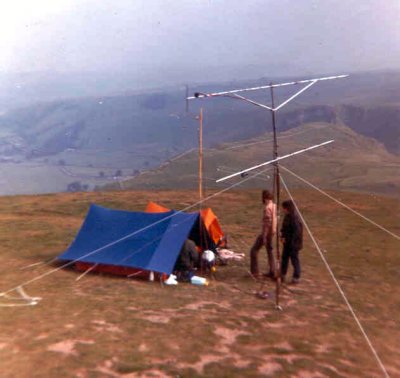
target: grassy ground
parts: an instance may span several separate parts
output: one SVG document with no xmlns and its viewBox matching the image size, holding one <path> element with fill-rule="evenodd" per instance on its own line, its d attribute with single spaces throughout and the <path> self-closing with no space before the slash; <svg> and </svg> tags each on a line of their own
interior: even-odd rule
<svg viewBox="0 0 400 378">
<path fill-rule="evenodd" d="M 260 287 L 248 274 L 248 251 L 259 228 L 260 212 L 258 191 L 232 191 L 206 202 L 214 209 L 229 236 L 232 250 L 246 253 L 246 261 L 220 268 L 208 288 L 182 284 L 175 287 L 162 287 L 157 283 L 93 274 L 89 274 L 75 282 L 80 273 L 65 268 L 25 287 L 29 295 L 44 297 L 36 307 L 0 307 L 0 369 L 2 377 L 224 377 L 381 377 L 383 373 L 316 251 L 308 235 L 301 256 L 304 275 L 300 286 L 284 288 L 281 296 L 282 312 L 275 310 L 274 283 L 267 280 L 265 287 L 272 297 L 266 300 L 257 299 L 253 292 Z M 400 299 L 400 242 L 315 192 L 298 190 L 293 192 L 308 224 L 388 372 L 393 377 L 400 376 L 398 353 Z M 111 207 L 132 210 L 143 210 L 148 200 L 155 200 L 168 207 L 180 209 L 194 202 L 195 192 L 125 192 L 87 193 L 8 197 L 0 197 L 0 262 L 2 267 L 0 290 L 4 291 L 51 269 L 48 264 L 22 269 L 31 264 L 58 256 L 73 239 L 91 202 Z M 400 201 L 388 198 L 342 192 L 329 192 L 341 200 L 395 233 L 400 234 Z M 261 261 L 266 270 L 265 253 L 260 251 Z"/>
</svg>

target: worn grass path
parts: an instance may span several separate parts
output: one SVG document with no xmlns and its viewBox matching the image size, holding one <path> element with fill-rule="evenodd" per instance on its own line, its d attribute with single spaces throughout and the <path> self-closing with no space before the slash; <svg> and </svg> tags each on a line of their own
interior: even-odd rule
<svg viewBox="0 0 400 378">
<path fill-rule="evenodd" d="M 89 274 L 76 283 L 79 273 L 72 270 L 63 270 L 25 287 L 30 295 L 44 297 L 37 306 L 13 308 L 0 307 L 0 365 L 1 377 L 317 377 L 379 377 L 383 374 L 309 238 L 305 237 L 305 247 L 301 254 L 303 277 L 301 284 L 282 293 L 283 312 L 274 310 L 274 282 L 265 283 L 272 299 L 263 300 L 255 298 L 253 291 L 259 287 L 248 275 L 248 251 L 259 228 L 260 214 L 259 193 L 254 191 L 231 191 L 206 203 L 214 209 L 230 238 L 232 250 L 246 253 L 246 261 L 219 268 L 216 278 L 207 288 L 183 284 L 173 287 L 162 287 L 157 283 L 93 274 Z M 293 193 L 311 229 L 335 274 L 391 377 L 400 377 L 399 341 L 400 335 L 400 242 L 317 193 L 297 190 Z M 180 209 L 194 202 L 195 192 L 118 192 L 65 194 L 0 198 L 0 291 L 4 291 L 52 268 L 46 265 L 20 270 L 30 264 L 52 258 L 64 250 L 73 239 L 83 220 L 90 203 L 130 210 L 143 210 L 148 200 L 156 200 L 168 207 Z M 400 235 L 400 201 L 364 194 L 329 192 L 355 209 Z M 266 266 L 264 252 L 260 251 L 261 263 Z"/>
</svg>

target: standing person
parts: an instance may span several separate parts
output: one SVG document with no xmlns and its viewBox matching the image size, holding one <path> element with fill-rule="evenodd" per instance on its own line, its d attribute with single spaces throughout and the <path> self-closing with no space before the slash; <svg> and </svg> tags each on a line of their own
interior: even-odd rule
<svg viewBox="0 0 400 378">
<path fill-rule="evenodd" d="M 303 244 L 303 225 L 296 211 L 294 204 L 292 200 L 287 200 L 282 203 L 282 207 L 285 214 L 281 229 L 281 240 L 283 244 L 281 271 L 282 282 L 284 282 L 287 273 L 289 260 L 289 257 L 294 268 L 292 282 L 290 283 L 295 284 L 299 283 L 301 274 L 301 269 L 299 257 L 299 252 L 302 248 Z"/>
<path fill-rule="evenodd" d="M 261 233 L 257 237 L 250 251 L 251 263 L 250 269 L 253 276 L 257 278 L 259 277 L 258 259 L 258 253 L 262 246 L 265 246 L 267 252 L 269 268 L 269 272 L 264 274 L 267 277 L 275 278 L 275 261 L 273 253 L 273 247 L 272 245 L 273 237 L 276 233 L 277 218 L 276 213 L 276 206 L 273 202 L 273 195 L 267 190 L 263 190 L 262 193 L 263 213 Z"/>
</svg>

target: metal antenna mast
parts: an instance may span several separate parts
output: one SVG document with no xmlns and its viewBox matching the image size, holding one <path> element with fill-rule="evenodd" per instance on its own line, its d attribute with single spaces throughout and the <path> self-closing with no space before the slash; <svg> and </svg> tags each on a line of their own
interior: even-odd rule
<svg viewBox="0 0 400 378">
<path fill-rule="evenodd" d="M 276 260 L 275 265 L 276 287 L 275 304 L 277 309 L 282 309 L 279 302 L 280 296 L 280 288 L 281 282 L 280 265 L 281 258 L 279 238 L 279 225 L 276 221 L 275 239 L 276 245 Z M 278 161 L 274 161 L 273 188 L 273 193 L 274 201 L 276 205 L 276 213 L 277 219 L 279 219 L 280 189 L 280 182 L 279 165 Z M 276 159 L 278 158 L 278 148 L 276 126 L 276 120 L 275 111 L 271 111 L 273 132 L 273 158 Z M 271 82 L 270 86 L 271 102 L 271 106 L 273 110 L 275 108 L 274 99 L 274 89 Z"/>
<path fill-rule="evenodd" d="M 350 75 L 339 75 L 335 76 L 323 77 L 276 84 L 270 83 L 270 85 L 239 89 L 228 91 L 209 93 L 194 92 L 194 96 L 185 98 L 187 101 L 197 99 L 215 97 L 227 97 L 244 101 L 267 110 L 271 112 L 273 132 L 273 160 L 274 168 L 273 189 L 274 197 L 277 208 L 277 212 L 279 212 L 280 194 L 280 182 L 278 144 L 276 126 L 276 118 L 275 113 L 286 105 L 317 82 L 348 77 Z M 297 85 L 306 84 L 305 86 L 283 102 L 275 107 L 274 96 L 274 88 Z M 271 102 L 271 106 L 269 106 L 245 97 L 238 94 L 244 92 L 250 92 L 270 88 Z M 279 302 L 279 295 L 281 282 L 280 269 L 280 262 L 279 227 L 277 222 L 275 233 L 276 233 L 276 270 L 277 274 L 276 287 L 276 308 L 281 309 Z M 217 180 L 217 182 L 236 176 L 236 174 Z M 257 168 L 258 166 L 247 169 L 247 171 Z"/>
</svg>

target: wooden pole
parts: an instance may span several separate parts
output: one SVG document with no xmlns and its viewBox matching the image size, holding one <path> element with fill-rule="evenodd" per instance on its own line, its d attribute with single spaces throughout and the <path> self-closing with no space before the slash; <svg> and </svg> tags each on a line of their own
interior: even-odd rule
<svg viewBox="0 0 400 378">
<path fill-rule="evenodd" d="M 198 183 L 199 191 L 199 198 L 201 202 L 203 199 L 203 147 L 202 135 L 203 123 L 203 108 L 200 108 L 199 123 L 199 176 L 199 185 Z"/>
<path fill-rule="evenodd" d="M 201 250 L 200 257 L 200 262 L 201 260 L 202 253 L 204 249 L 203 230 L 203 224 L 201 214 L 203 196 L 202 179 L 202 159 L 203 155 L 202 148 L 202 137 L 203 115 L 203 108 L 200 108 L 199 117 L 198 140 L 199 144 L 198 153 L 198 180 L 199 202 L 199 209 L 200 217 L 199 224 L 200 246 Z M 204 264 L 200 263 L 200 274 L 204 273 L 203 272 L 203 265 Z"/>
</svg>

